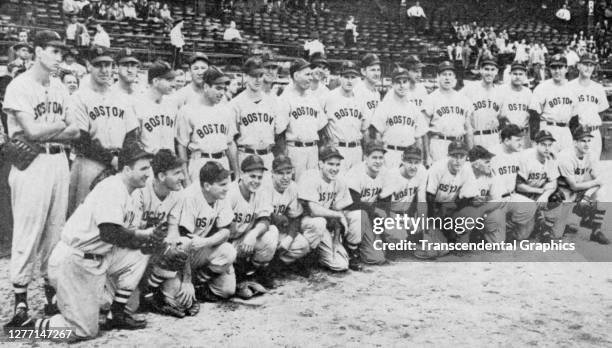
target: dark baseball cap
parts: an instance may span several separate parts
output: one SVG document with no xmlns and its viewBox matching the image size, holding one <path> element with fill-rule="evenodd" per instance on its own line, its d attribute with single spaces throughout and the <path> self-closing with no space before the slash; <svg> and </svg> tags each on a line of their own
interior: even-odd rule
<svg viewBox="0 0 612 348">
<path fill-rule="evenodd" d="M 250 75 L 259 74 L 263 74 L 265 70 L 264 69 L 263 61 L 259 58 L 255 57 L 251 57 L 246 60 L 243 66 L 243 72 Z"/>
<path fill-rule="evenodd" d="M 151 162 L 151 166 L 154 174 L 156 175 L 160 173 L 182 167 L 182 166 L 186 162 L 180 158 L 173 153 L 170 149 L 160 149 L 153 157 Z"/>
<path fill-rule="evenodd" d="M 353 76 L 360 76 L 359 68 L 358 67 L 354 62 L 350 61 L 345 61 L 341 63 L 340 74 L 342 76 L 348 76 L 346 75 Z"/>
<path fill-rule="evenodd" d="M 209 85 L 226 84 L 230 83 L 230 78 L 222 72 L 219 68 L 212 66 L 205 71 L 203 75 L 203 82 Z"/>
<path fill-rule="evenodd" d="M 90 62 L 92 65 L 100 62 L 110 62 L 110 63 L 114 62 L 114 60 L 109 50 L 103 47 L 99 46 L 93 46 L 89 51 L 89 58 Z"/>
<path fill-rule="evenodd" d="M 130 48 L 122 48 L 118 53 L 116 57 L 116 60 L 118 64 L 123 64 L 132 63 L 141 64 L 140 60 L 136 58 L 134 51 Z"/>
<path fill-rule="evenodd" d="M 522 129 L 515 124 L 509 124 L 503 128 L 500 133 L 500 137 L 502 141 L 506 139 L 508 139 L 512 137 L 522 137 L 523 133 Z"/>
<path fill-rule="evenodd" d="M 256 170 L 268 170 L 265 166 L 263 159 L 260 156 L 256 155 L 249 155 L 243 160 L 241 164 L 241 168 L 240 168 L 242 172 L 248 172 Z"/>
<path fill-rule="evenodd" d="M 574 140 L 578 140 L 582 139 L 586 137 L 594 137 L 592 133 L 586 128 L 582 125 L 580 125 L 573 129 L 572 133 L 572 137 Z"/>
<path fill-rule="evenodd" d="M 594 64 L 594 65 L 598 63 L 598 59 L 597 55 L 590 53 L 584 53 L 580 58 L 580 59 L 579 63 L 584 64 Z"/>
<path fill-rule="evenodd" d="M 151 82 L 155 78 L 160 78 L 168 80 L 174 79 L 176 76 L 176 72 L 172 68 L 168 62 L 162 61 L 156 61 L 149 67 L 148 72 L 148 81 Z"/>
<path fill-rule="evenodd" d="M 324 55 L 319 52 L 317 52 L 310 56 L 310 63 L 313 68 L 315 67 L 322 66 L 327 68 L 329 67 L 329 63 Z"/>
<path fill-rule="evenodd" d="M 455 72 L 456 69 L 455 68 L 454 64 L 448 61 L 443 61 L 445 62 L 440 63 L 437 68 L 437 73 L 440 74 L 445 71 L 448 70 Z"/>
<path fill-rule="evenodd" d="M 423 68 L 424 66 L 418 57 L 419 56 L 413 55 L 409 55 L 404 61 L 404 63 L 405 67 L 409 70 L 417 70 Z"/>
<path fill-rule="evenodd" d="M 273 171 L 277 172 L 282 170 L 285 169 L 292 169 L 294 168 L 292 164 L 291 159 L 287 156 L 282 154 L 274 158 L 272 165 L 273 169 Z"/>
<path fill-rule="evenodd" d="M 29 44 L 25 42 L 20 42 L 12 46 L 13 50 L 16 51 L 17 51 L 23 48 L 27 48 L 30 52 L 33 52 L 33 47 Z"/>
<path fill-rule="evenodd" d="M 196 62 L 197 61 L 203 61 L 210 65 L 209 60 L 209 59 L 207 55 L 201 52 L 196 52 L 191 56 L 189 60 L 189 64 L 190 66 Z"/>
<path fill-rule="evenodd" d="M 331 158 L 335 158 L 344 159 L 344 158 L 337 149 L 336 147 L 330 146 L 323 146 L 319 151 L 319 160 L 321 161 L 325 161 Z"/>
<path fill-rule="evenodd" d="M 376 54 L 372 53 L 366 53 L 361 59 L 360 64 L 361 68 L 366 68 L 373 65 L 380 65 L 381 62 L 379 58 Z"/>
<path fill-rule="evenodd" d="M 567 61 L 566 57 L 560 54 L 556 54 L 551 57 L 549 64 L 550 67 L 557 66 L 567 66 Z"/>
<path fill-rule="evenodd" d="M 57 32 L 49 30 L 43 30 L 36 33 L 33 40 L 33 47 L 42 47 L 51 46 L 61 48 L 65 50 L 66 46 L 61 37 Z"/>
<path fill-rule="evenodd" d="M 546 130 L 541 130 L 536 134 L 535 138 L 535 142 L 538 143 L 548 140 L 552 141 L 556 141 L 556 140 L 552 134 L 552 133 Z"/>
<path fill-rule="evenodd" d="M 294 60 L 290 66 L 290 77 L 293 78 L 293 74 L 304 69 L 312 67 L 311 66 L 311 64 L 305 60 L 300 58 Z"/>
<path fill-rule="evenodd" d="M 462 141 L 453 141 L 449 144 L 448 149 L 448 154 L 450 155 L 459 154 L 463 154 L 467 155 L 469 150 L 467 144 L 466 144 Z"/>
<path fill-rule="evenodd" d="M 392 72 L 392 81 L 394 82 L 402 78 L 407 78 L 409 77 L 408 72 L 408 70 L 401 67 L 396 67 Z"/>
<path fill-rule="evenodd" d="M 261 57 L 261 58 L 263 62 L 263 66 L 267 68 L 270 67 L 278 67 L 279 65 L 274 59 L 274 58 L 271 52 L 264 52 Z"/>
<path fill-rule="evenodd" d="M 473 162 L 480 159 L 490 159 L 495 156 L 494 154 L 489 151 L 485 148 L 479 145 L 477 145 L 468 151 L 468 156 L 470 161 Z"/>
<path fill-rule="evenodd" d="M 149 158 L 149 159 L 153 158 L 153 154 L 146 152 L 140 144 L 136 142 L 132 142 L 125 145 L 120 151 L 118 155 L 118 166 L 120 169 L 127 165 L 130 165 L 136 162 L 137 160 L 145 158 Z"/>
<path fill-rule="evenodd" d="M 402 161 L 406 161 L 410 159 L 422 160 L 422 151 L 419 147 L 414 144 L 409 146 L 403 151 L 402 156 Z"/>
<path fill-rule="evenodd" d="M 386 153 L 387 151 L 382 141 L 374 140 L 367 142 L 364 146 L 364 154 L 367 156 L 376 151 L 381 151 L 382 153 Z"/>
<path fill-rule="evenodd" d="M 527 71 L 527 67 L 525 64 L 516 61 L 511 64 L 511 70 L 509 71 L 520 70 Z"/>
<path fill-rule="evenodd" d="M 201 186 L 205 183 L 213 184 L 224 180 L 230 176 L 230 172 L 222 166 L 219 162 L 213 161 L 207 161 L 204 165 L 200 170 L 199 177 Z"/>
<path fill-rule="evenodd" d="M 498 64 L 495 58 L 491 56 L 487 56 L 489 57 L 484 58 L 481 63 L 481 67 L 483 67 L 487 65 L 490 65 L 495 67 L 498 68 Z"/>
<path fill-rule="evenodd" d="M 79 54 L 78 50 L 74 49 L 68 49 L 64 52 L 63 57 L 64 61 L 66 58 L 70 56 L 74 58 L 78 57 L 79 55 Z"/>
</svg>

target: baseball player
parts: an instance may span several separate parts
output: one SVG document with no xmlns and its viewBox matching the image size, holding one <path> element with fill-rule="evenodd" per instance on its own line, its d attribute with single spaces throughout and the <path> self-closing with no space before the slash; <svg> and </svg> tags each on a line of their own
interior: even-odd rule
<svg viewBox="0 0 612 348">
<path fill-rule="evenodd" d="M 278 245 L 279 234 L 276 226 L 270 225 L 270 218 L 273 211 L 272 198 L 272 190 L 268 187 L 262 187 L 263 172 L 267 170 L 261 157 L 254 155 L 249 155 L 241 164 L 241 175 L 239 180 L 230 184 L 228 192 L 228 199 L 234 214 L 234 223 L 230 230 L 230 241 L 238 251 L 238 258 L 235 266 L 237 279 L 239 283 L 254 275 L 259 282 L 266 287 L 274 287 L 266 268 L 272 260 Z"/>
<path fill-rule="evenodd" d="M 567 59 L 563 56 L 557 54 L 551 57 L 549 65 L 551 70 L 552 78 L 544 81 L 535 88 L 529 109 L 531 122 L 540 121 L 540 129 L 545 129 L 550 131 L 556 140 L 554 151 L 556 153 L 565 148 L 572 147 L 571 134 L 569 127 L 569 122 L 571 118 L 577 114 L 577 97 L 575 91 L 568 87 L 568 83 L 565 76 L 567 72 Z"/>
<path fill-rule="evenodd" d="M 519 167 L 520 157 L 519 152 L 522 147 L 523 132 L 517 125 L 509 124 L 500 132 L 501 143 L 490 150 L 496 155 L 491 161 L 491 165 L 494 176 L 498 176 L 501 180 L 503 184 L 503 191 L 501 196 L 503 204 L 497 214 L 489 214 L 485 219 L 485 225 L 488 232 L 485 235 L 485 241 L 492 243 L 497 243 L 511 239 L 507 237 L 507 218 L 508 214 L 515 227 L 513 237 L 518 240 L 522 240 L 528 238 L 533 231 L 534 217 L 536 211 L 536 207 L 530 199 L 516 192 L 517 175 L 519 171 Z"/>
<path fill-rule="evenodd" d="M 529 114 L 528 109 L 531 102 L 532 94 L 531 90 L 525 85 L 527 77 L 527 68 L 523 63 L 513 62 L 510 68 L 510 84 L 500 87 L 501 100 L 500 115 L 500 120 L 503 120 L 502 123 L 509 123 L 517 125 L 524 132 L 523 141 L 523 147 L 528 149 L 531 145 L 529 126 Z"/>
<path fill-rule="evenodd" d="M 242 161 L 250 154 L 256 154 L 262 158 L 267 168 L 271 168 L 273 159 L 272 148 L 275 142 L 277 117 L 275 115 L 275 108 L 274 99 L 270 96 L 264 94 L 263 88 L 265 72 L 262 60 L 258 58 L 248 58 L 243 67 L 246 78 L 246 89 L 229 103 L 229 107 L 235 120 L 236 129 L 238 134 L 236 140 L 238 151 L 237 162 L 234 168 L 239 168 Z"/>
<path fill-rule="evenodd" d="M 317 146 L 319 139 L 318 132 L 326 126 L 328 121 L 318 102 L 309 91 L 312 73 L 310 64 L 302 59 L 296 59 L 290 66 L 290 76 L 293 82 L 289 87 L 285 89 L 277 101 L 277 125 L 279 134 L 284 133 L 284 141 L 285 145 L 281 144 L 281 148 L 285 149 L 286 154 L 290 157 L 295 168 L 296 180 L 307 170 L 317 168 L 318 160 Z"/>
<path fill-rule="evenodd" d="M 598 62 L 597 55 L 588 53 L 582 56 L 578 64 L 579 77 L 568 83 L 568 87 L 574 91 L 578 97 L 576 107 L 576 112 L 578 115 L 579 123 L 591 131 L 593 138 L 591 145 L 591 151 L 595 160 L 599 159 L 601 155 L 602 145 L 602 137 L 599 129 L 602 123 L 601 113 L 610 107 L 608 102 L 606 93 L 602 85 L 596 82 L 591 79 L 594 69 Z"/>
<path fill-rule="evenodd" d="M 540 213 L 543 219 L 538 219 L 540 230 L 543 232 L 538 236 L 542 242 L 550 242 L 551 238 L 561 238 L 563 235 L 553 235 L 554 230 L 563 232 L 563 228 L 553 228 L 557 224 L 564 223 L 566 219 L 560 219 L 560 213 L 563 206 L 559 204 L 553 205 L 549 204 L 551 195 L 557 190 L 557 179 L 559 175 L 557 163 L 552 154 L 552 150 L 555 139 L 550 131 L 542 130 L 536 134 L 534 148 L 525 150 L 520 154 L 519 161 L 519 169 L 517 178 L 516 191 L 536 202 Z"/>
<path fill-rule="evenodd" d="M 153 154 L 157 153 L 160 149 L 169 149 L 174 153 L 175 145 L 174 141 L 176 133 L 176 118 L 177 110 L 167 96 L 172 93 L 175 73 L 167 62 L 157 61 L 152 64 L 148 71 L 148 88 L 134 103 L 134 110 L 140 125 L 140 142 L 143 144 L 145 151 Z"/>
<path fill-rule="evenodd" d="M 323 102 L 327 99 L 330 92 L 329 88 L 325 85 L 329 74 L 329 64 L 327 60 L 321 53 L 316 53 L 310 56 L 310 63 L 312 71 L 311 78 L 311 84 L 310 88 L 312 96 L 319 102 L 321 109 L 323 106 Z"/>
<path fill-rule="evenodd" d="M 345 172 L 355 165 L 361 163 L 362 159 L 361 141 L 366 128 L 366 121 L 364 114 L 366 107 L 363 101 L 357 99 L 353 91 L 359 77 L 358 67 L 352 62 L 348 61 L 344 61 L 341 66 L 340 73 L 341 87 L 334 90 L 329 93 L 324 103 L 323 107 L 328 119 L 328 123 L 326 127 L 326 132 L 330 143 L 336 146 L 345 159 L 342 163 L 341 171 Z"/>
<path fill-rule="evenodd" d="M 118 69 L 118 81 L 112 86 L 116 90 L 133 97 L 135 93 L 135 88 L 138 81 L 138 70 L 140 66 L 140 62 L 136 57 L 133 51 L 129 48 L 122 48 L 118 53 L 115 59 Z"/>
<path fill-rule="evenodd" d="M 237 174 L 236 161 L 236 145 L 234 141 L 236 123 L 227 104 L 220 104 L 230 79 L 216 67 L 211 67 L 203 73 L 204 91 L 197 101 L 189 102 L 181 108 L 177 117 L 177 130 L 178 154 L 181 159 L 187 161 L 189 152 L 189 161 L 185 168 L 185 175 L 187 184 L 197 180 L 201 168 L 206 162 L 211 160 L 220 162 L 226 169 L 233 169 Z"/>
<path fill-rule="evenodd" d="M 292 180 L 293 172 L 293 166 L 289 157 L 283 155 L 279 155 L 273 160 L 272 169 L 272 199 L 273 211 L 271 225 L 275 226 L 279 232 L 278 246 L 277 251 L 278 257 L 284 265 L 292 265 L 293 270 L 305 276 L 308 276 L 306 266 L 298 261 L 310 252 L 310 246 L 308 241 L 300 231 L 300 219 L 304 211 L 302 206 L 298 199 L 298 191 L 297 184 Z"/>
<path fill-rule="evenodd" d="M 443 158 L 447 155 L 447 150 L 450 143 L 454 141 L 465 141 L 470 149 L 473 144 L 473 132 L 471 124 L 468 117 L 472 107 L 468 99 L 463 95 L 454 90 L 456 83 L 455 65 L 445 60 L 438 67 L 438 74 L 437 76 L 439 88 L 430 94 L 428 99 L 425 103 L 426 108 L 426 113 L 429 118 L 429 132 L 428 137 L 429 145 L 426 159 L 426 163 L 430 164 Z"/>
<path fill-rule="evenodd" d="M 402 154 L 406 147 L 415 144 L 427 152 L 427 148 L 424 148 L 422 137 L 427 133 L 427 127 L 425 121 L 425 116 L 421 110 L 409 99 L 410 95 L 408 94 L 411 83 L 412 75 L 404 68 L 399 67 L 394 69 L 392 73 L 393 89 L 393 96 L 390 98 L 385 98 L 376 109 L 371 120 L 370 131 L 375 139 L 382 140 L 385 144 L 388 151 L 385 155 L 385 163 L 388 168 L 397 168 L 402 162 Z"/>
<path fill-rule="evenodd" d="M 319 154 L 320 170 L 311 170 L 305 173 L 298 181 L 298 196 L 309 213 L 302 218 L 301 227 L 304 236 L 309 242 L 311 250 L 317 250 L 320 264 L 332 271 L 340 272 L 348 270 L 349 265 L 347 252 L 344 247 L 342 239 L 344 238 L 348 241 L 359 241 L 361 236 L 349 235 L 357 231 L 347 229 L 348 224 L 343 210 L 350 205 L 352 201 L 349 190 L 344 181 L 336 179 L 340 168 L 340 163 L 343 158 L 339 151 L 333 147 L 328 146 L 322 148 Z M 330 230 L 331 225 L 330 220 L 334 220 L 341 224 L 347 236 L 341 236 L 342 232 L 336 229 Z"/>
<path fill-rule="evenodd" d="M 574 205 L 571 203 L 578 202 L 573 210 L 576 214 L 582 217 L 583 221 L 588 221 L 591 231 L 590 240 L 603 244 L 610 244 L 609 238 L 602 231 L 602 225 L 605 211 L 596 205 L 602 197 L 606 197 L 603 177 L 598 167 L 598 160 L 591 157 L 591 144 L 593 136 L 587 127 L 580 125 L 573 130 L 574 146 L 560 152 L 558 156 L 559 178 L 558 184 L 566 199 L 566 203 L 562 205 L 561 218 L 566 218 Z M 566 224 L 556 224 L 552 235 L 557 236 L 562 235 L 563 231 L 559 232 Z"/>
<path fill-rule="evenodd" d="M 177 108 L 179 109 L 189 102 L 198 103 L 201 99 L 201 97 L 204 92 L 204 73 L 209 67 L 209 58 L 204 54 L 200 52 L 196 52 L 191 57 L 189 61 L 189 71 L 191 78 L 191 83 L 185 86 L 180 88 L 177 92 L 172 95 L 172 99 L 176 104 Z"/>
<path fill-rule="evenodd" d="M 357 100 L 361 100 L 366 104 L 367 112 L 364 116 L 367 121 L 371 119 L 380 101 L 381 97 L 377 85 L 380 83 L 381 75 L 380 61 L 377 55 L 372 53 L 368 53 L 362 57 L 360 62 L 361 72 L 363 79 L 361 83 L 357 84 L 354 88 L 354 92 Z"/>
<path fill-rule="evenodd" d="M 68 220 L 62 231 L 61 239 L 55 247 L 49 260 L 49 273 L 50 281 L 57 291 L 57 301 L 60 312 L 48 319 L 30 319 L 25 312 L 18 313 L 10 324 L 14 327 L 25 327 L 36 330 L 46 330 L 59 327 L 70 327 L 75 330 L 69 340 L 82 340 L 96 337 L 99 331 L 99 317 L 100 301 L 109 269 L 117 262 L 123 262 L 127 277 L 147 266 L 143 258 L 135 253 L 121 253 L 125 249 L 137 249 L 146 243 L 164 238 L 167 232 L 154 227 L 144 230 L 136 229 L 134 224 L 138 222 L 137 209 L 131 194 L 135 189 L 144 187 L 149 175 L 151 155 L 136 146 L 127 146 L 120 154 L 119 164 L 121 172 L 102 180 Z M 127 291 L 119 291 L 111 306 L 113 318 L 109 326 L 113 328 L 134 329 L 145 327 L 146 322 L 135 317 L 125 310 L 125 303 L 131 294 Z M 119 255 L 130 256 L 134 259 L 120 259 Z M 136 285 L 140 279 L 135 279 Z M 119 300 L 122 296 L 125 301 Z"/>
<path fill-rule="evenodd" d="M 465 86 L 461 91 L 469 100 L 471 105 L 470 114 L 470 120 L 474 133 L 474 144 L 489 148 L 499 144 L 499 120 L 501 100 L 501 95 L 498 87 L 494 85 L 498 70 L 498 65 L 494 58 L 489 57 L 482 60 L 480 69 L 480 73 L 482 80 Z"/>
<path fill-rule="evenodd" d="M 272 55 L 268 53 L 262 55 L 262 59 L 264 68 L 264 78 L 262 90 L 265 95 L 275 98 L 278 97 L 273 89 L 274 84 L 278 78 L 278 73 L 279 67 L 278 63 L 274 61 Z"/>
<path fill-rule="evenodd" d="M 117 170 L 118 151 L 126 143 L 137 141 L 139 124 L 134 114 L 131 102 L 124 94 L 110 88 L 110 82 L 112 78 L 112 65 L 114 61 L 106 49 L 95 47 L 90 52 L 90 78 L 85 80 L 79 90 L 73 94 L 68 110 L 69 115 L 75 120 L 80 131 L 80 135 L 74 146 L 77 155 L 71 167 L 70 188 L 68 214 L 72 213 L 90 191 L 90 187 L 95 177 L 105 169 L 111 167 Z"/>
<path fill-rule="evenodd" d="M 228 298 L 234 295 L 236 288 L 236 280 L 233 265 L 236 255 L 236 250 L 228 241 L 230 234 L 230 226 L 234 217 L 230 203 L 226 198 L 230 184 L 230 172 L 216 161 L 209 161 L 202 166 L 198 179 L 180 193 L 178 205 L 180 213 L 175 224 L 169 223 L 169 234 L 173 235 L 177 229 L 182 239 L 190 240 L 185 244 L 190 252 L 189 259 L 184 270 L 176 277 L 164 282 L 161 286 L 165 302 L 175 307 L 181 308 L 191 315 L 195 315 L 199 306 L 193 297 L 200 301 L 212 302 Z"/>
<path fill-rule="evenodd" d="M 15 297 L 15 314 L 28 313 L 27 288 L 32 279 L 37 256 L 41 257 L 41 274 L 45 280 L 44 290 L 47 301 L 45 312 L 50 313 L 54 312 L 53 299 L 56 290 L 49 284 L 47 276 L 49 256 L 60 235 L 66 216 L 69 176 L 68 161 L 62 144 L 78 136 L 78 130 L 74 121 L 66 114 L 68 98 L 66 91 L 61 85 L 54 84 L 50 77 L 51 72 L 55 71 L 60 63 L 63 44 L 58 33 L 50 31 L 39 31 L 33 41 L 36 58 L 32 68 L 12 80 L 7 87 L 3 103 L 3 109 L 7 116 L 8 136 L 13 137 L 21 133 L 27 140 L 38 143 L 41 147 L 41 151 L 27 168 L 20 170 L 16 166 L 11 167 L 8 181 L 11 191 L 11 207 L 13 215 L 13 228 L 10 266 L 10 276 Z"/>
<path fill-rule="evenodd" d="M 405 68 L 408 72 L 409 80 L 409 84 L 408 91 L 409 99 L 416 107 L 420 109 L 425 110 L 424 102 L 426 101 L 428 93 L 422 83 L 418 83 L 422 75 L 422 68 L 424 67 L 417 55 L 409 55 L 403 62 L 401 66 Z M 392 92 L 385 95 L 384 99 L 390 98 L 393 96 Z"/>
</svg>

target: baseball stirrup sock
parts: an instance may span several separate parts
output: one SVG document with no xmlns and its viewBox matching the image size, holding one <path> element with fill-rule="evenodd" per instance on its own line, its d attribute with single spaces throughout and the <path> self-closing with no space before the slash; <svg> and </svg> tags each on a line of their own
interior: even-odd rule
<svg viewBox="0 0 612 348">
<path fill-rule="evenodd" d="M 601 227 L 603 223 L 605 212 L 605 210 L 601 210 L 597 209 L 598 210 L 595 210 L 592 216 L 592 230 L 594 231 L 601 228 Z"/>
<path fill-rule="evenodd" d="M 16 306 L 20 303 L 25 303 L 27 308 L 27 285 L 13 284 L 13 288 L 15 297 L 15 306 Z"/>
<path fill-rule="evenodd" d="M 47 302 L 47 303 L 51 304 L 54 303 L 56 298 L 55 299 L 56 292 L 54 288 L 49 284 L 47 280 L 45 280 L 44 291 Z"/>
<path fill-rule="evenodd" d="M 48 330 L 50 329 L 50 319 L 36 319 L 34 326 L 34 329 L 39 331 Z"/>
<path fill-rule="evenodd" d="M 111 311 L 114 312 L 123 311 L 132 293 L 132 290 L 120 289 L 116 291 L 114 299 L 112 304 L 111 305 Z"/>
</svg>

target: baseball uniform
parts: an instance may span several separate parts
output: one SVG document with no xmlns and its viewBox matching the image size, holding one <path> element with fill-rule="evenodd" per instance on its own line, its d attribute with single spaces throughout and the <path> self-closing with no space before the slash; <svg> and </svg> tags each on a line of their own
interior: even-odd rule
<svg viewBox="0 0 612 348">
<path fill-rule="evenodd" d="M 522 87 L 520 90 L 516 90 L 508 85 L 499 87 L 501 95 L 501 103 L 500 116 L 507 119 L 511 123 L 516 125 L 523 130 L 524 134 L 523 147 L 526 148 L 530 147 L 531 143 L 528 126 L 529 126 L 529 114 L 528 110 L 531 103 L 532 93 L 530 89 L 526 87 Z"/>
<path fill-rule="evenodd" d="M 594 137 L 591 143 L 591 151 L 594 159 L 600 159 L 602 148 L 602 137 L 599 129 L 602 124 L 600 113 L 606 110 L 610 107 L 605 90 L 602 85 L 594 81 L 590 80 L 587 86 L 583 86 L 579 81 L 579 77 L 568 83 L 568 88 L 572 89 L 577 95 L 576 113 L 578 113 L 580 124 L 588 128 Z"/>
<path fill-rule="evenodd" d="M 499 126 L 500 107 L 502 102 L 502 96 L 499 88 L 494 85 L 487 87 L 483 86 L 482 82 L 466 85 L 461 91 L 469 100 L 472 106 L 470 116 L 474 133 L 474 145 L 480 145 L 487 148 L 497 145 L 500 141 L 498 132 Z"/>
<path fill-rule="evenodd" d="M 555 83 L 552 78 L 539 84 L 534 90 L 533 95 L 529 109 L 533 110 L 540 114 L 541 124 L 541 129 L 549 130 L 557 141 L 554 144 L 554 153 L 558 152 L 563 149 L 573 146 L 572 138 L 569 126 L 569 122 L 572 116 L 577 115 L 577 99 L 576 92 L 572 90 L 566 81 L 560 85 Z"/>
<path fill-rule="evenodd" d="M 288 187 L 283 192 L 279 192 L 276 188 L 272 187 L 272 201 L 274 214 L 283 215 L 291 219 L 299 218 L 303 213 L 303 208 L 298 199 L 298 191 L 297 184 L 292 181 Z M 279 230 L 279 239 L 278 248 L 280 252 L 279 257 L 284 263 L 288 264 L 305 256 L 310 250 L 310 246 L 303 234 L 298 233 L 293 237 L 286 231 L 277 227 Z"/>
<path fill-rule="evenodd" d="M 367 110 L 363 113 L 366 120 L 370 120 L 372 118 L 381 98 L 379 90 L 371 90 L 367 87 L 365 82 L 361 81 L 363 82 L 357 84 L 354 89 L 355 96 L 357 100 L 363 101 Z"/>
<path fill-rule="evenodd" d="M 311 89 L 310 92 L 314 98 L 318 101 L 320 109 L 321 108 L 322 109 L 325 101 L 328 97 L 330 92 L 329 88 L 322 82 L 320 82 L 317 89 Z"/>
<path fill-rule="evenodd" d="M 140 95 L 134 99 L 134 110 L 140 126 L 140 140 L 146 152 L 154 154 L 161 149 L 168 149 L 175 153 L 175 145 L 174 140 L 176 136 L 176 119 L 177 111 L 168 98 L 163 97 L 158 104 L 147 95 Z"/>
<path fill-rule="evenodd" d="M 307 169 L 314 169 L 318 167 L 318 149 L 316 145 L 319 140 L 318 131 L 324 128 L 328 122 L 327 118 L 321 109 L 318 101 L 308 91 L 303 95 L 298 94 L 294 88 L 287 88 L 277 100 L 278 113 L 277 111 L 278 120 L 277 124 L 279 134 L 285 131 L 285 136 L 287 143 L 287 154 L 291 159 L 294 166 L 297 180 Z"/>
<path fill-rule="evenodd" d="M 422 84 L 418 83 L 414 85 L 414 89 L 409 90 L 408 95 L 406 98 L 418 108 L 426 111 L 425 103 L 427 99 L 428 94 L 426 88 Z M 394 93 L 387 93 L 383 99 L 384 100 L 388 99 L 393 97 Z"/>
<path fill-rule="evenodd" d="M 177 110 L 181 109 L 184 105 L 194 103 L 198 103 L 202 98 L 203 93 L 203 89 L 198 91 L 195 89 L 195 85 L 193 83 L 189 83 L 189 84 L 181 88 L 173 93 L 169 98 L 171 103 Z"/>
<path fill-rule="evenodd" d="M 348 269 L 348 255 L 338 236 L 333 236 L 326 228 L 326 219 L 322 217 L 303 216 L 301 226 L 304 236 L 309 242 L 312 250 L 317 249 L 320 263 L 332 270 L 339 271 L 343 271 Z M 314 202 L 326 208 L 340 211 L 349 206 L 352 202 L 349 190 L 345 183 L 341 180 L 333 180 L 327 183 L 322 177 L 320 170 L 309 170 L 302 176 L 298 182 L 298 195 L 299 199 L 306 202 Z M 347 234 L 346 239 L 358 240 L 361 236 L 348 236 Z M 351 233 L 350 229 L 347 233 Z"/>
</svg>

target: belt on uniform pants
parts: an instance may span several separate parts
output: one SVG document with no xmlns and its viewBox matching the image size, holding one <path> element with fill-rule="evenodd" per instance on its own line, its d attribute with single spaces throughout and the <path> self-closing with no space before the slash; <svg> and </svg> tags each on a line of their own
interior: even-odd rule
<svg viewBox="0 0 612 348">
<path fill-rule="evenodd" d="M 567 127 L 569 123 L 557 122 L 546 121 L 546 124 L 549 125 L 561 127 Z"/>
<path fill-rule="evenodd" d="M 361 144 L 358 142 L 344 142 L 340 141 L 339 143 L 338 141 L 338 146 L 343 147 L 353 148 L 358 146 Z"/>
<path fill-rule="evenodd" d="M 387 149 L 400 151 L 404 151 L 409 147 L 405 146 L 400 146 L 386 145 Z"/>
<path fill-rule="evenodd" d="M 207 158 L 219 159 L 225 156 L 225 154 L 224 152 L 210 153 L 200 152 L 200 157 Z"/>
<path fill-rule="evenodd" d="M 61 243 L 69 249 L 76 255 L 88 260 L 101 261 L 104 259 L 105 255 L 102 255 L 90 253 L 86 253 L 81 250 L 74 247 L 70 245 L 62 240 L 60 240 L 60 244 Z"/>
<path fill-rule="evenodd" d="M 65 149 L 63 145 L 57 144 L 51 144 L 47 143 L 45 144 L 41 144 L 41 148 L 40 153 L 52 154 L 56 154 L 63 153 Z"/>
<path fill-rule="evenodd" d="M 510 192 L 509 192 L 502 195 L 502 198 L 506 198 L 511 196 L 514 192 L 514 191 Z"/>
<path fill-rule="evenodd" d="M 246 153 L 253 154 L 262 155 L 266 155 L 272 152 L 273 151 L 269 148 L 263 149 L 254 149 L 249 147 L 243 146 L 239 146 L 239 150 Z"/>
<path fill-rule="evenodd" d="M 292 141 L 288 141 L 287 144 L 292 146 L 299 147 L 309 147 L 317 145 L 317 141 L 309 142 Z"/>
<path fill-rule="evenodd" d="M 490 129 L 486 130 L 480 130 L 474 131 L 473 135 L 486 135 L 498 133 L 500 131 L 497 129 Z"/>
<path fill-rule="evenodd" d="M 435 138 L 446 140 L 455 141 L 459 141 L 463 140 L 463 136 L 447 136 L 437 133 L 432 133 L 431 136 Z"/>
</svg>

